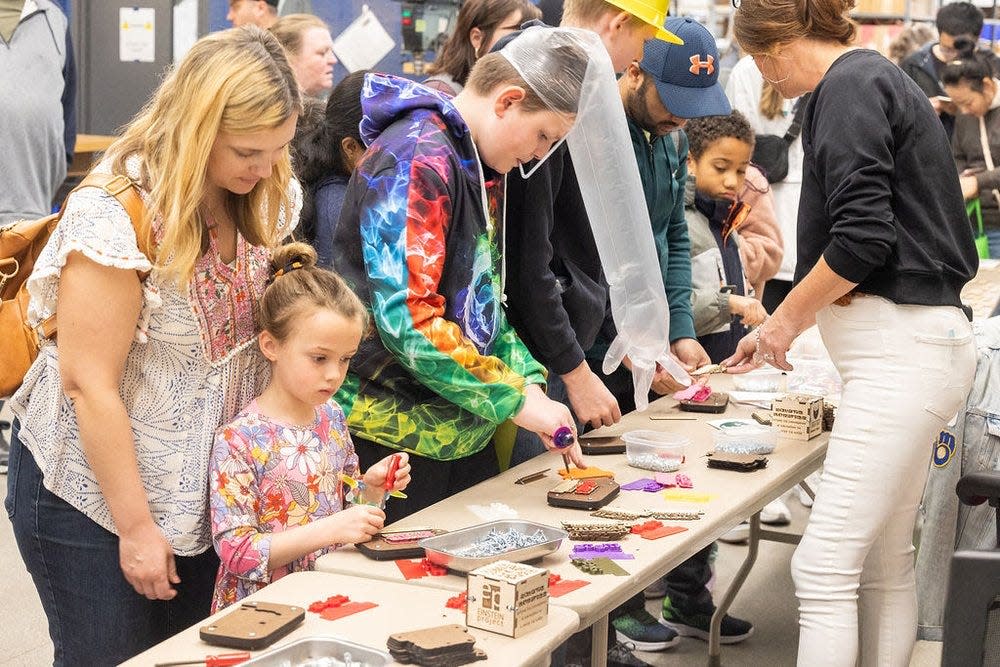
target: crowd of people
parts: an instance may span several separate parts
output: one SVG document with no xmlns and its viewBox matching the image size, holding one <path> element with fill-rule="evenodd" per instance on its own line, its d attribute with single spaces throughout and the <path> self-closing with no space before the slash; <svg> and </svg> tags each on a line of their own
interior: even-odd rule
<svg viewBox="0 0 1000 667">
<path fill-rule="evenodd" d="M 734 33 L 744 54 L 722 87 L 720 57 L 712 33 L 691 18 L 667 17 L 667 0 L 564 0 L 557 28 L 528 0 L 467 0 L 425 83 L 375 71 L 354 72 L 335 85 L 329 26 L 308 13 L 277 16 L 276 1 L 231 0 L 228 18 L 236 27 L 200 38 L 93 169 L 127 177 L 140 194 L 151 229 L 149 253 L 120 202 L 97 188 L 75 191 L 28 281 L 32 325 L 59 311 L 58 336 L 45 342 L 10 404 L 13 414 L 6 506 L 22 558 L 38 590 L 59 665 L 119 663 L 344 544 L 366 541 L 392 523 L 500 473 L 501 424 L 513 422 L 511 466 L 556 449 L 552 434 L 611 425 L 637 406 L 630 358 L 609 375 L 602 367 L 618 332 L 608 283 L 577 171 L 584 166 L 566 144 L 605 60 L 619 76 L 595 83 L 615 91 L 630 136 L 658 263 L 654 270 L 670 311 L 661 337 L 684 372 L 715 362 L 738 374 L 765 365 L 790 371 L 787 355 L 797 336 L 815 324 L 843 382 L 843 393 L 808 525 L 791 563 L 800 610 L 799 665 L 908 664 L 917 630 L 912 535 L 933 437 L 964 403 L 976 368 L 971 325 L 958 295 L 977 270 L 977 250 L 965 203 L 977 199 L 991 252 L 1000 257 L 1000 179 L 991 152 L 1000 148 L 1000 83 L 995 55 L 976 46 L 983 14 L 968 2 L 946 5 L 938 15 L 939 39 L 896 63 L 856 45 L 851 0 L 743 0 L 734 11 Z M 19 113 L 33 132 L 5 123 L 12 157 L 50 156 L 0 200 L 0 221 L 45 215 L 64 176 L 72 130 L 72 52 L 64 16 L 48 0 L 33 0 L 40 10 L 11 24 L 0 11 L 0 39 L 53 41 L 48 98 Z M 709 637 L 713 544 L 611 613 L 611 664 L 643 664 L 630 650 L 663 651 L 686 637 Z M 775 136 L 785 139 L 786 174 L 754 157 Z M 754 634 L 752 622 L 726 615 L 721 641 L 737 643 Z M 649 397 L 674 393 L 685 379 L 657 366 Z M 555 656 L 565 664 L 581 663 L 580 640 Z M 764 514 L 787 524 L 789 512 L 779 501 Z M 579 443 L 558 451 L 585 468 Z M 663 598 L 659 618 L 646 611 L 647 597 Z"/>
</svg>

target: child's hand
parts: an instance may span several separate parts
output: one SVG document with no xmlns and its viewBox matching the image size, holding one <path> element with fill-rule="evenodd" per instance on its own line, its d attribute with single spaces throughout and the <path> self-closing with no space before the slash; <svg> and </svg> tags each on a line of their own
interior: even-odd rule
<svg viewBox="0 0 1000 667">
<path fill-rule="evenodd" d="M 367 505 L 352 505 L 333 515 L 327 517 L 322 520 L 328 522 L 330 527 L 329 536 L 329 544 L 343 544 L 363 542 L 369 541 L 384 526 L 385 516 L 383 511 L 376 507 Z"/>
<path fill-rule="evenodd" d="M 363 477 L 366 486 L 370 488 L 383 488 L 385 492 L 396 490 L 400 491 L 406 488 L 410 481 L 410 474 L 411 468 L 408 461 L 408 453 L 401 452 L 385 458 L 370 467 Z M 394 482 L 390 488 L 386 485 L 387 477 L 393 456 L 399 456 L 399 463 L 394 476 Z"/>
<path fill-rule="evenodd" d="M 749 327 L 753 327 L 762 323 L 767 317 L 767 313 L 760 301 L 750 297 L 735 295 L 729 295 L 729 301 L 730 311 L 735 315 L 740 316 L 743 324 Z"/>
</svg>

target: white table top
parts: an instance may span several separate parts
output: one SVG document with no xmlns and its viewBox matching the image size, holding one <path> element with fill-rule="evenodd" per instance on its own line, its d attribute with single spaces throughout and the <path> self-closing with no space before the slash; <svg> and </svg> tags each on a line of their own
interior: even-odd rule
<svg viewBox="0 0 1000 667">
<path fill-rule="evenodd" d="M 749 417 L 751 408 L 731 403 L 724 414 L 681 413 L 672 398 L 662 398 L 643 413 L 631 413 L 612 429 L 616 433 L 639 428 L 674 432 L 691 437 L 686 462 L 679 471 L 691 476 L 694 492 L 712 495 L 708 503 L 680 503 L 663 499 L 663 492 L 623 491 L 606 507 L 621 509 L 696 509 L 706 513 L 701 520 L 663 523 L 688 527 L 688 531 L 649 541 L 632 534 L 620 541 L 624 551 L 634 554 L 635 560 L 616 561 L 633 576 L 588 575 L 571 564 L 568 555 L 576 543 L 566 540 L 556 552 L 534 563 L 565 579 L 588 580 L 590 584 L 551 601 L 551 606 L 566 606 L 579 614 L 582 628 L 588 626 L 783 493 L 821 465 L 829 436 L 826 432 L 806 442 L 781 438 L 765 469 L 746 474 L 707 468 L 704 454 L 713 448 L 713 427 L 705 422 L 720 418 Z M 517 511 L 517 518 L 559 527 L 561 520 L 582 521 L 594 520 L 588 511 L 548 506 L 545 494 L 561 480 L 556 473 L 563 461 L 557 454 L 547 453 L 397 522 L 394 527 L 428 527 L 453 530 L 485 522 L 467 507 L 502 502 Z M 373 561 L 349 546 L 317 559 L 317 570 L 350 574 L 386 581 L 404 582 L 403 576 L 393 561 Z M 586 457 L 588 465 L 612 471 L 620 485 L 654 474 L 628 465 L 623 454 Z M 443 576 L 429 576 L 407 582 L 421 587 L 457 591 L 466 590 L 466 576 L 450 574 Z M 514 480 L 549 467 L 545 477 L 525 485 L 514 485 Z M 721 391 L 732 385 L 729 376 L 714 376 L 711 385 Z M 697 417 L 696 421 L 652 420 L 651 416 Z"/>
<path fill-rule="evenodd" d="M 465 624 L 465 612 L 445 607 L 445 602 L 454 594 L 448 591 L 321 572 L 299 572 L 282 578 L 247 599 L 308 607 L 310 603 L 335 595 L 345 595 L 355 602 L 374 602 L 379 606 L 333 621 L 323 620 L 317 613 L 306 612 L 306 619 L 299 627 L 266 649 L 251 653 L 255 655 L 305 637 L 336 637 L 384 651 L 389 634 L 449 624 Z M 550 605 L 547 625 L 516 639 L 473 628 L 468 629 L 476 641 L 475 647 L 485 651 L 489 659 L 475 664 L 502 666 L 547 664 L 550 653 L 578 629 L 578 616 L 567 608 Z M 148 667 L 159 662 L 193 659 L 239 650 L 208 645 L 199 638 L 199 626 L 209 624 L 207 619 L 122 664 Z M 221 617 L 232 610 L 223 610 L 210 619 Z"/>
</svg>

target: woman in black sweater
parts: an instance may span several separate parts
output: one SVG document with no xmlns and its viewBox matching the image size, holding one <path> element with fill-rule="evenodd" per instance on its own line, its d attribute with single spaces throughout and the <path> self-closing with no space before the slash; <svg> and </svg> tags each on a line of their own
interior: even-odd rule
<svg viewBox="0 0 1000 667">
<path fill-rule="evenodd" d="M 916 606 L 911 535 L 927 471 L 930 442 L 965 400 L 976 366 L 971 327 L 961 307 L 960 290 L 976 274 L 977 258 L 947 137 L 925 95 L 904 73 L 878 53 L 853 47 L 856 27 L 847 16 L 854 0 L 743 0 L 735 14 L 735 34 L 743 49 L 753 56 L 763 76 L 789 98 L 813 92 L 804 115 L 802 139 L 805 156 L 798 224 L 798 259 L 793 290 L 769 320 L 743 339 L 729 363 L 737 373 L 763 363 L 790 370 L 785 354 L 796 336 L 815 321 L 844 382 L 844 390 L 810 521 L 791 563 L 800 607 L 799 665 L 854 665 L 860 654 L 862 664 L 907 665 L 916 633 Z"/>
</svg>

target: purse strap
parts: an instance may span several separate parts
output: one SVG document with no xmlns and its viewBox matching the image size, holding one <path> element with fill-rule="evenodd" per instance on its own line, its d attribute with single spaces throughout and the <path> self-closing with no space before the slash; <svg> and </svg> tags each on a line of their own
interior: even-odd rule
<svg viewBox="0 0 1000 667">
<path fill-rule="evenodd" d="M 808 93 L 798 98 L 794 106 L 793 119 L 783 138 L 790 145 L 796 140 L 801 131 L 804 113 L 804 109 L 807 103 L 811 93 Z"/>
<path fill-rule="evenodd" d="M 146 208 L 139 193 L 137 184 L 126 176 L 107 173 L 98 173 L 90 172 L 81 181 L 65 198 L 58 215 L 53 222 L 53 227 L 61 218 L 70 195 L 77 191 L 87 187 L 96 187 L 102 189 L 113 197 L 122 205 L 129 217 L 133 227 L 140 252 L 150 259 L 153 246 L 150 223 Z M 57 330 L 56 312 L 37 325 L 36 330 L 41 337 L 53 339 Z"/>
<path fill-rule="evenodd" d="M 979 117 L 980 141 L 983 154 L 987 169 L 990 171 L 994 171 L 994 163 L 992 157 L 988 139 L 988 134 L 985 121 L 985 117 Z M 998 206 L 1000 208 L 1000 192 L 996 189 L 991 189 Z"/>
</svg>

